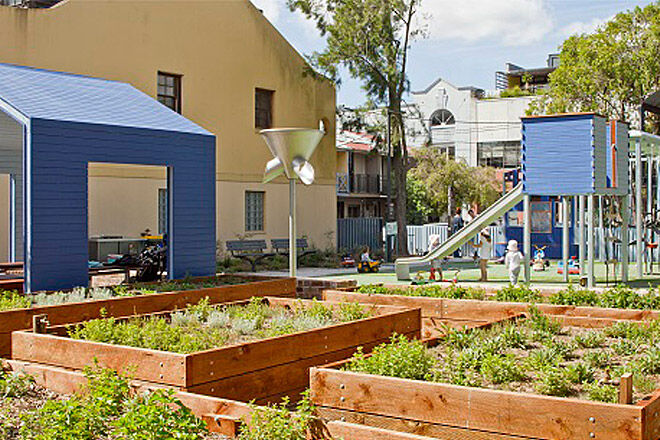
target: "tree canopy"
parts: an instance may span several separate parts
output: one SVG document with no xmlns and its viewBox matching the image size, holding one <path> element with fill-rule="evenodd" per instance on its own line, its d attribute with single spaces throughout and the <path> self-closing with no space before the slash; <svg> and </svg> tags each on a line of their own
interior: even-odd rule
<svg viewBox="0 0 660 440">
<path fill-rule="evenodd" d="M 573 35 L 562 44 L 560 56 L 560 65 L 550 76 L 550 88 L 530 108 L 529 113 L 536 114 L 589 111 L 596 112 L 608 117 L 638 124 L 636 114 L 640 104 L 647 95 L 660 89 L 660 2 L 655 2 L 643 8 L 637 7 L 631 10 L 617 14 L 613 19 L 596 29 L 592 34 Z"/>
<path fill-rule="evenodd" d="M 469 167 L 463 162 L 448 158 L 445 153 L 433 148 L 424 148 L 415 152 L 414 157 L 416 165 L 410 172 L 409 195 L 409 220 L 419 223 L 426 221 L 426 217 L 443 217 L 453 206 L 474 205 L 484 210 L 500 197 L 500 188 L 493 168 L 485 167 Z"/>
<path fill-rule="evenodd" d="M 300 11 L 315 22 L 322 35 L 327 37 L 327 45 L 324 51 L 312 54 L 309 58 L 312 66 L 338 82 L 340 67 L 346 68 L 352 77 L 360 79 L 370 100 L 375 103 L 384 103 L 387 108 L 387 117 L 391 122 L 392 165 L 394 170 L 395 204 L 395 219 L 397 223 L 397 250 L 400 255 L 407 255 L 406 205 L 406 184 L 407 172 L 410 166 L 405 134 L 405 126 L 402 111 L 403 94 L 410 88 L 407 76 L 408 52 L 411 41 L 423 31 L 417 24 L 416 17 L 421 0 L 286 0 L 290 9 Z"/>
</svg>

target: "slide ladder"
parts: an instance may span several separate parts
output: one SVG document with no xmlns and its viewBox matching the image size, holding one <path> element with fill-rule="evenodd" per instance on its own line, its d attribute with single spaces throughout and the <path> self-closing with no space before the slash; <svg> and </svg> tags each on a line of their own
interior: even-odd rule
<svg viewBox="0 0 660 440">
<path fill-rule="evenodd" d="M 410 273 L 412 267 L 414 271 L 422 270 L 428 270 L 432 261 L 450 255 L 466 242 L 470 240 L 475 236 L 483 229 L 502 216 L 523 200 L 523 196 L 522 183 L 519 183 L 514 189 L 505 195 L 466 225 L 460 230 L 451 236 L 442 244 L 424 256 L 416 257 L 400 258 L 395 261 L 395 269 L 398 280 L 411 280 Z"/>
</svg>

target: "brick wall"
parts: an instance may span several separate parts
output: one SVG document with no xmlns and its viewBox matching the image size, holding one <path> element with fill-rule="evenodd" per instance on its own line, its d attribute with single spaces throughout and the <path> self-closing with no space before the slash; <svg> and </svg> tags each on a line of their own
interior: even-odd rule
<svg viewBox="0 0 660 440">
<path fill-rule="evenodd" d="M 331 280 L 316 278 L 303 278 L 297 277 L 297 297 L 305 299 L 310 299 L 314 298 L 321 299 L 323 290 L 353 287 L 357 285 L 357 280 Z"/>
</svg>

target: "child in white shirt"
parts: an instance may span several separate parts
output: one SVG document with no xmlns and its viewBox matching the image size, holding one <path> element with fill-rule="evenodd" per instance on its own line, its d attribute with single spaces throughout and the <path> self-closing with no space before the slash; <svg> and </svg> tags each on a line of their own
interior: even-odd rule
<svg viewBox="0 0 660 440">
<path fill-rule="evenodd" d="M 515 240 L 509 240 L 507 247 L 507 252 L 505 258 L 505 264 L 508 270 L 509 274 L 510 283 L 513 285 L 517 284 L 520 271 L 521 267 L 521 262 L 523 258 L 522 253 L 518 249 L 518 242 Z"/>
<path fill-rule="evenodd" d="M 479 281 L 484 282 L 488 281 L 488 262 L 491 256 L 492 250 L 492 241 L 490 235 L 487 230 L 483 230 L 480 234 L 480 243 L 476 244 L 473 244 L 473 246 L 479 249 L 479 258 L 481 277 Z"/>
</svg>

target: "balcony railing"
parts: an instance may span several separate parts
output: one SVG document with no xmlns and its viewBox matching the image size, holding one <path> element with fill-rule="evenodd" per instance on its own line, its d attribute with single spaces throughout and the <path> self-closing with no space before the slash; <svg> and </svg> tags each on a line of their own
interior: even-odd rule
<svg viewBox="0 0 660 440">
<path fill-rule="evenodd" d="M 384 192 L 383 184 L 381 175 L 375 174 L 355 174 L 351 175 L 344 173 L 337 173 L 336 180 L 337 194 L 383 194 Z"/>
</svg>

